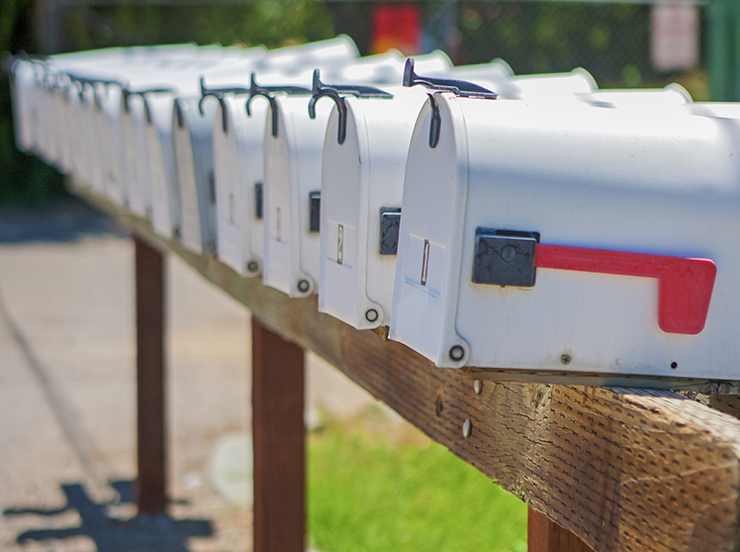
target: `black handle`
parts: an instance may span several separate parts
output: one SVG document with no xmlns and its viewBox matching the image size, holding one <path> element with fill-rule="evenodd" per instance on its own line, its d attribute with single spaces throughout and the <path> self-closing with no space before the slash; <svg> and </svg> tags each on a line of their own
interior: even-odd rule
<svg viewBox="0 0 740 552">
<path fill-rule="evenodd" d="M 337 85 L 333 84 L 329 85 L 322 83 L 320 79 L 320 69 L 315 69 L 313 74 L 312 85 L 312 96 L 309 101 L 308 108 L 309 117 L 312 119 L 316 118 L 315 105 L 319 98 L 324 97 L 330 97 L 335 103 L 339 112 L 338 129 L 338 144 L 343 144 L 346 138 L 347 112 L 346 102 L 340 94 L 348 94 L 362 98 L 393 99 L 393 94 L 374 87 L 362 85 Z"/>
<path fill-rule="evenodd" d="M 498 94 L 479 85 L 466 81 L 454 79 L 449 79 L 421 76 L 414 73 L 414 62 L 413 58 L 408 58 L 404 67 L 403 86 L 410 87 L 418 84 L 431 89 L 451 92 L 462 97 L 469 97 L 489 99 L 496 99 Z"/>
<path fill-rule="evenodd" d="M 129 111 L 129 96 L 136 95 L 142 98 L 144 106 L 146 121 L 148 124 L 152 124 L 151 112 L 149 106 L 147 95 L 151 93 L 167 93 L 176 94 L 175 89 L 165 88 L 153 88 L 134 90 L 124 87 L 122 90 L 124 110 L 128 113 Z"/>
<path fill-rule="evenodd" d="M 273 137 L 278 137 L 278 115 L 277 104 L 274 94 L 279 92 L 291 95 L 309 94 L 312 92 L 308 88 L 290 85 L 264 86 L 257 84 L 255 73 L 251 73 L 249 95 L 246 102 L 245 107 L 247 115 L 251 117 L 251 101 L 256 96 L 261 96 L 266 98 L 270 105 L 272 116 L 271 122 L 272 126 L 271 132 Z"/>
</svg>

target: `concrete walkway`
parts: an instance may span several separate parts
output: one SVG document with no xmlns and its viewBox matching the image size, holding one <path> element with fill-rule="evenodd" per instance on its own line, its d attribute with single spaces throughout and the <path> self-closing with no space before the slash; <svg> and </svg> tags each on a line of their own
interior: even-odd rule
<svg viewBox="0 0 740 552">
<path fill-rule="evenodd" d="M 249 430 L 249 313 L 173 256 L 168 257 L 168 346 L 169 486 L 174 501 L 167 518 L 149 520 L 135 519 L 131 482 L 135 476 L 135 414 L 133 244 L 120 229 L 77 202 L 68 202 L 37 212 L 0 211 L 0 512 L 0 550 L 87 551 L 229 551 L 250 549 L 251 511 L 237 498 L 246 492 L 245 478 L 234 477 L 235 462 L 246 455 L 244 444 Z M 308 400 L 313 412 L 320 410 L 336 417 L 353 416 L 373 400 L 334 369 L 313 356 L 308 359 Z M 217 492 L 218 480 L 235 480 L 237 487 Z"/>
</svg>

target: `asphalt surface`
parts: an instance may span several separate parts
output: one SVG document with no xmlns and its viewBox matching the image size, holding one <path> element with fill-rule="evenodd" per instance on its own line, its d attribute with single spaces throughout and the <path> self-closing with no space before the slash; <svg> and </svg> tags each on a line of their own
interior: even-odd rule
<svg viewBox="0 0 740 552">
<path fill-rule="evenodd" d="M 37 211 L 0 211 L 0 551 L 235 551 L 251 549 L 251 512 L 247 495 L 251 486 L 249 471 L 250 320 L 248 311 L 170 254 L 167 260 L 167 399 L 170 508 L 166 517 L 136 518 L 132 482 L 135 477 L 135 383 L 133 244 L 122 229 L 77 201 L 68 201 Z M 373 400 L 338 372 L 311 355 L 307 362 L 309 419 L 316 424 L 319 411 L 338 418 L 355 415 Z"/>
</svg>

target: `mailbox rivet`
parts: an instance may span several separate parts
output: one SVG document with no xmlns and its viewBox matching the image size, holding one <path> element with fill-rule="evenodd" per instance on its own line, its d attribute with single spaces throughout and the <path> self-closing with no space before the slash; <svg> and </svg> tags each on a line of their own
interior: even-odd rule
<svg viewBox="0 0 740 552">
<path fill-rule="evenodd" d="M 472 430 L 472 423 L 470 419 L 466 419 L 463 425 L 462 432 L 465 439 L 469 438 L 471 434 Z"/>
<path fill-rule="evenodd" d="M 476 394 L 480 395 L 482 391 L 483 387 L 483 384 L 482 380 L 476 380 L 474 383 L 474 389 Z"/>
<path fill-rule="evenodd" d="M 298 281 L 297 287 L 300 292 L 307 292 L 309 288 L 309 283 L 307 280 L 303 279 Z"/>
<path fill-rule="evenodd" d="M 247 270 L 250 272 L 257 272 L 257 271 L 259 267 L 258 263 L 253 260 L 248 262 L 247 266 Z"/>
<path fill-rule="evenodd" d="M 378 311 L 374 309 L 370 309 L 366 311 L 365 316 L 367 321 L 373 323 L 377 321 L 378 319 Z"/>
<path fill-rule="evenodd" d="M 507 245 L 501 249 L 500 256 L 502 260 L 508 263 L 512 262 L 517 256 L 516 248 L 511 245 Z"/>
<path fill-rule="evenodd" d="M 676 369 L 678 367 L 678 363 L 674 361 L 675 362 L 672 362 L 670 366 L 672 369 Z"/>
<path fill-rule="evenodd" d="M 560 360 L 561 364 L 566 365 L 570 364 L 571 360 L 572 360 L 570 355 L 566 354 L 562 354 Z"/>
<path fill-rule="evenodd" d="M 450 358 L 454 361 L 459 361 L 463 359 L 465 353 L 463 348 L 459 345 L 455 345 L 449 350 L 449 354 Z"/>
</svg>

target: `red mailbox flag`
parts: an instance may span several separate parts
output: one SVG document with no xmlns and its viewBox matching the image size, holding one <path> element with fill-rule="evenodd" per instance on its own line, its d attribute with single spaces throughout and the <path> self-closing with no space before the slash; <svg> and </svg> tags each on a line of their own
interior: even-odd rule
<svg viewBox="0 0 740 552">
<path fill-rule="evenodd" d="M 409 3 L 395 2 L 391 3 L 379 3 L 374 7 L 372 15 L 372 54 L 384 53 L 392 48 L 396 48 L 407 56 L 420 53 L 422 49 L 421 39 L 422 35 L 422 21 L 420 5 Z"/>
<path fill-rule="evenodd" d="M 713 261 L 706 259 L 687 258 L 541 244 L 537 244 L 535 252 L 535 267 L 654 278 L 659 280 L 659 325 L 663 332 L 685 334 L 699 334 L 703 329 L 706 321 L 717 269 Z"/>
</svg>

